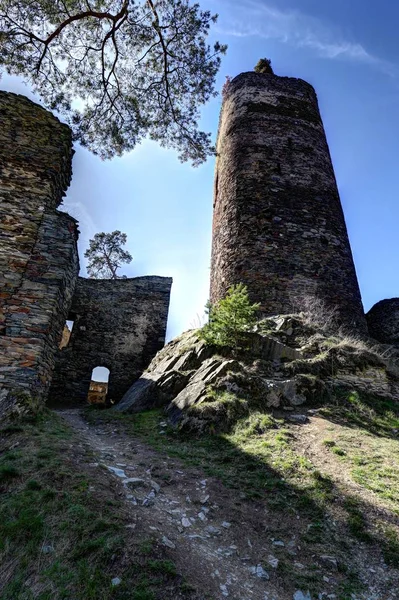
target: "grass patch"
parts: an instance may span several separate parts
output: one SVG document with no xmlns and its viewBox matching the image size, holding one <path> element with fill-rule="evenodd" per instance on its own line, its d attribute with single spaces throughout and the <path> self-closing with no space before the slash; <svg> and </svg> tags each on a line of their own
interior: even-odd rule
<svg viewBox="0 0 399 600">
<path fill-rule="evenodd" d="M 388 565 L 398 568 L 399 566 L 399 539 L 398 532 L 392 527 L 387 527 L 383 532 L 383 539 L 382 548 L 384 559 Z"/>
<path fill-rule="evenodd" d="M 286 428 L 283 420 L 274 418 L 271 414 L 255 412 L 239 420 L 229 433 L 195 435 L 169 427 L 161 429 L 164 433 L 161 436 L 159 422 L 165 419 L 161 411 L 150 411 L 132 415 L 125 415 L 118 413 L 100 413 L 89 409 L 87 414 L 89 421 L 122 422 L 131 432 L 140 437 L 159 451 L 181 460 L 187 465 L 201 468 L 206 475 L 218 478 L 227 487 L 239 490 L 248 499 L 266 499 L 270 507 L 277 510 L 289 510 L 291 514 L 295 509 L 323 519 L 325 502 L 330 501 L 333 494 L 332 486 L 316 474 L 312 464 L 293 450 L 291 442 L 293 433 Z"/>
<path fill-rule="evenodd" d="M 368 529 L 368 525 L 361 507 L 359 500 L 354 497 L 348 496 L 344 502 L 344 507 L 348 514 L 347 524 L 350 534 L 357 539 L 364 542 L 372 542 L 372 537 Z"/>
<path fill-rule="evenodd" d="M 13 465 L 11 465 L 6 462 L 6 463 L 0 465 L 0 483 L 3 483 L 11 479 L 18 477 L 20 473 L 19 472 L 17 468 Z"/>
<path fill-rule="evenodd" d="M 399 403 L 392 399 L 376 396 L 362 392 L 343 390 L 336 390 L 332 402 L 321 408 L 320 414 L 333 421 L 347 425 L 360 430 L 364 430 L 379 437 L 396 438 L 399 428 Z"/>
<path fill-rule="evenodd" d="M 122 504 L 110 491 L 103 473 L 99 472 L 94 483 L 95 492 L 89 492 L 90 479 L 81 469 L 82 457 L 77 457 L 77 443 L 71 430 L 60 418 L 49 412 L 45 412 L 36 419 L 12 429 L 8 426 L 6 437 L 0 429 L 0 488 L 0 562 L 2 566 L 0 578 L 0 595 L 3 600 L 70 600 L 105 600 L 144 599 L 149 600 L 172 599 L 181 595 L 180 581 L 173 563 L 163 559 L 163 552 L 151 541 L 141 538 L 136 532 L 133 540 L 127 529 Z M 122 581 L 119 586 L 111 586 L 113 577 L 120 577 Z M 7 450 L 17 442 L 18 450 Z M 191 591 L 184 596 L 190 598 Z"/>
<path fill-rule="evenodd" d="M 325 439 L 322 444 L 333 453 L 341 457 L 347 463 L 353 480 L 389 503 L 394 511 L 399 512 L 399 446 L 398 442 L 399 422 L 399 403 L 389 399 L 382 399 L 355 392 L 348 392 L 337 396 L 337 402 L 321 409 L 321 414 L 337 425 L 335 439 Z"/>
</svg>

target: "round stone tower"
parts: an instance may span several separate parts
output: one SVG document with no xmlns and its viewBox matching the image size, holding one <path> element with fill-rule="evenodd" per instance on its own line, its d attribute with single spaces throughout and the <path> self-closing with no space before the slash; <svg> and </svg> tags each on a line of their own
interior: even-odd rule
<svg viewBox="0 0 399 600">
<path fill-rule="evenodd" d="M 260 303 L 264 316 L 303 310 L 316 298 L 335 311 L 338 324 L 365 334 L 367 329 L 354 265 L 330 155 L 314 89 L 306 81 L 265 73 L 241 73 L 225 86 L 218 136 L 215 180 L 211 280 L 211 303 L 223 297 L 231 285 L 242 282 L 247 286 L 251 300 Z"/>
</svg>

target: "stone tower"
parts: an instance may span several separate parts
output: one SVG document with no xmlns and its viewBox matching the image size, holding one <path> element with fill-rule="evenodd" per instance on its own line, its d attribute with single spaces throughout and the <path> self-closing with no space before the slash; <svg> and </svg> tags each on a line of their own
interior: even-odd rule
<svg viewBox="0 0 399 600">
<path fill-rule="evenodd" d="M 252 301 L 260 302 L 263 315 L 287 313 L 301 309 L 310 297 L 316 297 L 335 310 L 339 325 L 365 333 L 367 329 L 352 255 L 328 146 L 313 86 L 302 80 L 262 73 L 248 72 L 239 75 L 226 85 L 219 126 L 215 180 L 211 280 L 211 303 L 221 299 L 231 285 L 242 282 L 247 286 Z"/>
</svg>

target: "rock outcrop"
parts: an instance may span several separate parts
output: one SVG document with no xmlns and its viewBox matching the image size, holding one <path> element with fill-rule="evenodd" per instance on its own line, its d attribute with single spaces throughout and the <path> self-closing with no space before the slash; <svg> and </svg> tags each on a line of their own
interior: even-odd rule
<svg viewBox="0 0 399 600">
<path fill-rule="evenodd" d="M 246 349 L 212 348 L 199 338 L 196 331 L 189 331 L 170 343 L 157 354 L 148 369 L 124 396 L 114 410 L 133 413 L 164 406 L 171 421 L 189 428 L 202 429 L 210 426 L 219 429 L 228 428 L 237 418 L 255 410 L 273 410 L 294 411 L 299 406 L 319 400 L 332 394 L 340 387 L 357 389 L 373 394 L 399 398 L 399 381 L 394 364 L 380 353 L 380 348 L 368 347 L 365 342 L 353 339 L 330 336 L 306 324 L 302 317 L 291 315 L 263 320 L 257 327 L 257 331 L 246 334 Z"/>
</svg>

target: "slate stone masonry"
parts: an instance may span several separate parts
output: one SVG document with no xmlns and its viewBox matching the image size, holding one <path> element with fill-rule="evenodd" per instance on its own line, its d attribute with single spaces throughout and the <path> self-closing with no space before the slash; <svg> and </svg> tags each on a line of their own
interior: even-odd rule
<svg viewBox="0 0 399 600">
<path fill-rule="evenodd" d="M 54 364 L 54 357 L 72 297 L 79 267 L 76 243 L 78 233 L 75 219 L 57 210 L 71 179 L 72 139 L 70 129 L 51 114 L 25 97 L 0 91 L 0 231 L 1 235 L 0 276 L 0 416 L 23 392 L 40 401 L 46 397 Z"/>
<path fill-rule="evenodd" d="M 75 219 L 57 209 L 71 180 L 72 138 L 70 129 L 50 113 L 25 97 L 0 91 L 0 406 L 0 418 L 15 410 L 22 399 L 43 404 L 48 399 L 50 386 L 53 378 L 51 399 L 61 399 L 64 405 L 86 402 L 92 367 L 103 365 L 110 368 L 109 397 L 118 400 L 164 344 L 171 283 L 172 279 L 159 277 L 143 277 L 113 281 L 78 279 L 79 265 L 77 246 L 78 231 Z M 76 319 L 69 346 L 62 351 L 58 350 L 67 318 Z M 57 357 L 57 372 L 53 371 Z"/>
<path fill-rule="evenodd" d="M 366 334 L 367 329 L 354 265 L 332 164 L 315 92 L 312 86 L 303 80 L 267 74 L 249 72 L 240 74 L 227 85 L 219 125 L 215 179 L 211 280 L 211 303 L 223 297 L 231 285 L 242 282 L 247 285 L 252 302 L 260 302 L 263 315 L 285 314 L 300 309 L 307 297 L 317 297 L 336 312 L 340 326 Z"/>
<path fill-rule="evenodd" d="M 108 368 L 110 372 L 107 400 L 117 402 L 141 374 L 164 344 L 172 279 L 164 277 L 148 276 L 127 279 L 111 280 L 99 280 L 79 278 L 70 310 L 69 317 L 74 320 L 74 324 L 68 346 L 58 352 L 52 386 L 49 397 L 50 403 L 56 405 L 66 405 L 86 403 L 93 368 L 100 366 Z"/>
</svg>

